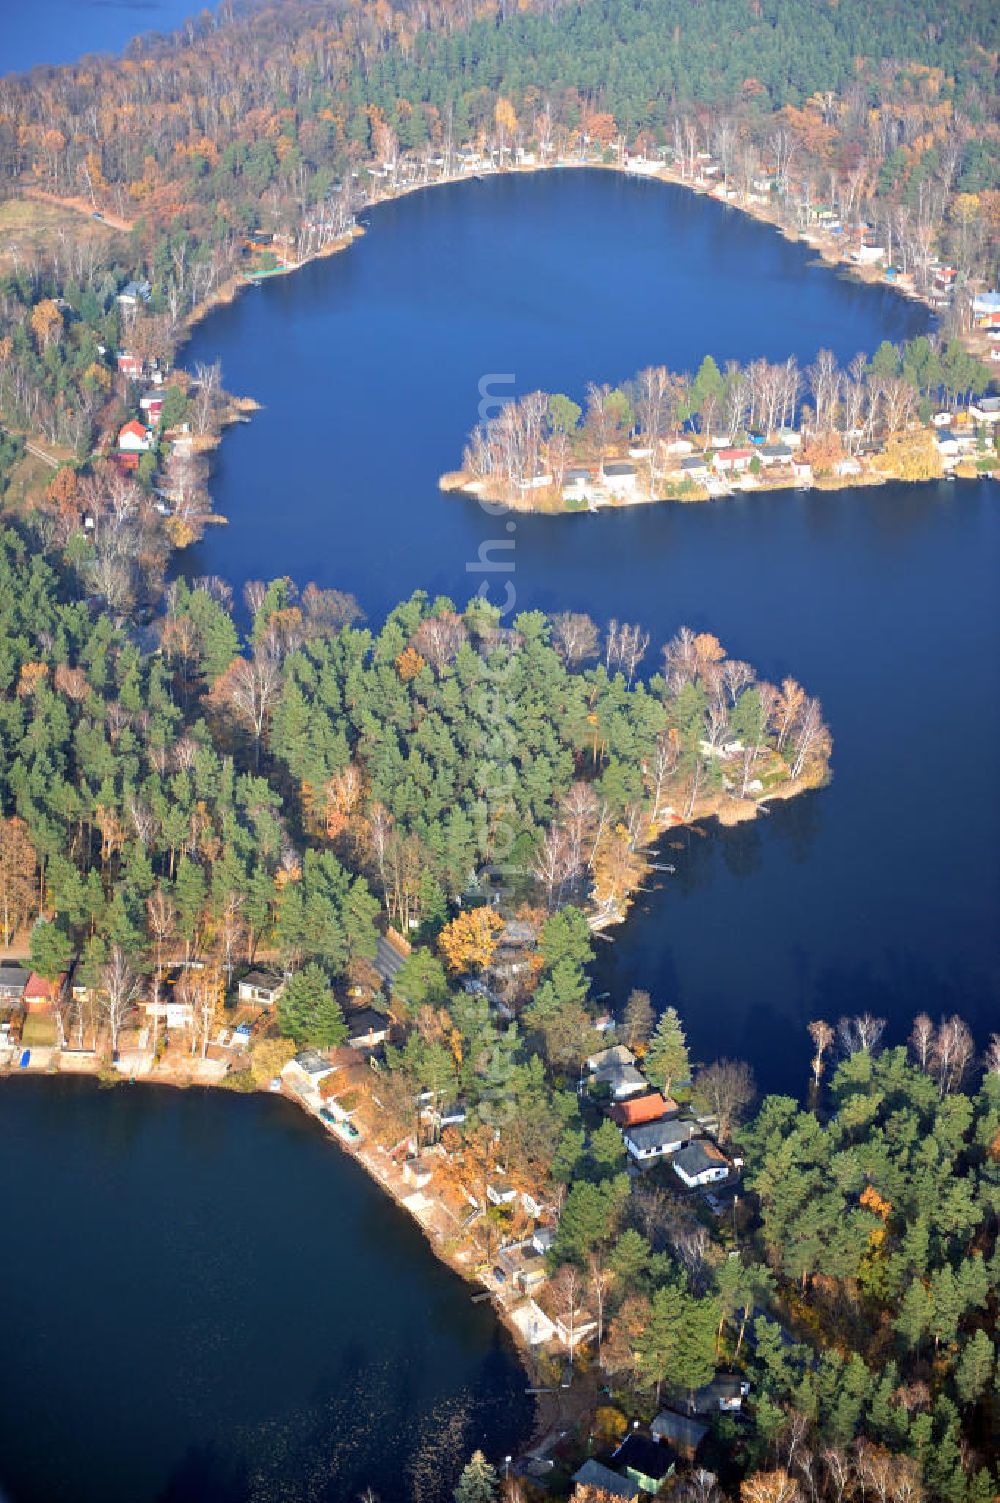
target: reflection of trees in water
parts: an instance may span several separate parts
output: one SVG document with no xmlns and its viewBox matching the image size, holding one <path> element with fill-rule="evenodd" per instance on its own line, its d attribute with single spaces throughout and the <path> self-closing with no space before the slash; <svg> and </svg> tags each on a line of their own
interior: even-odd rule
<svg viewBox="0 0 1000 1503">
<path fill-rule="evenodd" d="M 789 855 L 799 865 L 808 860 L 821 828 L 822 816 L 822 789 L 799 795 L 790 801 L 778 802 L 770 805 L 770 814 L 767 818 L 767 831 L 769 836 L 786 844 Z M 754 828 L 763 833 L 759 825 Z"/>
<path fill-rule="evenodd" d="M 762 844 L 761 819 L 753 823 L 719 831 L 719 837 L 723 862 L 728 872 L 736 878 L 747 878 L 758 872 L 762 861 Z"/>
</svg>

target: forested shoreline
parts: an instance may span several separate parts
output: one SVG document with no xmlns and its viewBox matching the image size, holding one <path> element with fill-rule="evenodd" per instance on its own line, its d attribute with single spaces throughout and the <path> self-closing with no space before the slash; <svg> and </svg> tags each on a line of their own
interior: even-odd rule
<svg viewBox="0 0 1000 1503">
<path fill-rule="evenodd" d="M 995 280 L 1000 197 L 1000 138 L 993 113 L 997 25 L 989 7 L 934 16 L 921 26 L 910 10 L 881 7 L 874 24 L 863 6 L 802 19 L 797 0 L 780 0 L 745 28 L 732 24 L 732 0 L 690 10 L 665 0 L 625 8 L 609 0 L 488 19 L 477 11 L 431 8 L 422 31 L 408 8 L 332 19 L 303 3 L 203 18 L 182 33 L 141 43 L 126 59 L 95 59 L 4 80 L 0 94 L 0 179 L 11 196 L 29 189 L 77 205 L 81 229 L 65 226 L 36 246 L 13 235 L 3 282 L 0 400 L 8 417 L 67 449 L 79 463 L 110 433 L 126 390 L 114 377 L 114 349 L 169 365 L 191 316 L 248 269 L 293 266 L 347 235 L 362 204 L 481 163 L 489 169 L 588 160 L 622 165 L 629 155 L 667 164 L 681 180 L 712 181 L 727 202 L 766 206 L 800 228 L 837 219 L 882 244 L 921 297 L 930 295 L 938 266 L 948 263 L 948 332 L 968 331 L 970 289 Z M 149 282 L 146 299 L 116 307 L 116 298 L 139 277 Z M 625 61 L 609 76 L 597 59 L 613 45 Z M 36 311 L 56 303 L 61 321 Z"/>
<path fill-rule="evenodd" d="M 128 53 L 0 79 L 0 536 L 0 1074 L 32 1070 L 281 1092 L 302 1105 L 416 1217 L 439 1256 L 491 1298 L 519 1343 L 549 1446 L 543 1457 L 472 1457 L 455 1484 L 455 1503 L 598 1502 L 660 1492 L 676 1503 L 989 1503 L 999 1494 L 1000 1034 L 976 1040 L 950 1000 L 897 1038 L 845 990 L 822 1018 L 790 1003 L 813 1048 L 799 1095 L 759 1095 L 746 1061 L 692 1057 L 681 998 L 656 975 L 626 995 L 597 994 L 592 972 L 600 931 L 622 922 L 676 829 L 754 817 L 777 798 L 815 798 L 831 775 L 833 740 L 819 700 L 792 676 L 773 685 L 709 631 L 681 626 L 661 645 L 637 622 L 415 595 L 370 624 L 352 594 L 283 578 L 248 581 L 239 606 L 224 578 L 167 579 L 167 559 L 211 525 L 207 453 L 239 413 L 216 365 L 175 369 L 186 330 L 213 299 L 347 242 L 362 207 L 423 185 L 488 172 L 590 164 L 670 176 L 799 234 L 843 234 L 939 311 L 939 333 L 854 359 L 718 366 L 709 355 L 693 375 L 651 366 L 621 386 L 523 396 L 472 436 L 465 471 L 515 505 L 562 498 L 570 472 L 648 476 L 649 493 L 693 499 L 686 457 L 759 475 L 765 457 L 831 477 L 883 459 L 907 480 L 938 472 L 936 415 L 970 430 L 969 466 L 996 466 L 996 428 L 967 417 L 985 369 L 968 348 L 977 292 L 996 286 L 1000 243 L 999 13 L 992 4 L 779 0 L 528 0 L 515 8 L 445 0 L 331 7 L 314 0 L 238 8 L 227 2 L 171 36 L 138 41 Z M 26 489 L 27 445 L 42 437 L 54 470 Z"/>
<path fill-rule="evenodd" d="M 638 679 L 648 640 L 620 622 L 601 635 L 585 616 L 525 613 L 507 628 L 481 600 L 464 610 L 418 596 L 395 610 L 377 634 L 362 628 L 351 597 L 277 581 L 248 590 L 253 627 L 243 650 L 218 581 L 175 585 L 159 651 L 143 652 L 12 530 L 3 535 L 0 887 L 6 939 L 30 923 L 30 965 L 54 983 L 80 955 L 53 1019 L 66 1049 L 135 1050 L 135 1013 L 170 987 L 191 1018 L 168 1042 L 196 1063 L 207 1056 L 248 962 L 286 972 L 285 992 L 224 1084 L 264 1088 L 297 1048 L 332 1061 L 315 1102 L 359 1123 L 371 1156 L 402 1141 L 442 1186 L 500 1187 L 469 1233 L 488 1266 L 537 1226 L 552 1227 L 543 1308 L 588 1337 L 574 1352 L 574 1389 L 592 1439 L 575 1431 L 559 1464 L 566 1482 L 585 1454 L 609 1457 L 626 1431 L 734 1364 L 750 1384 L 749 1419 L 714 1422 L 701 1469 L 677 1474 L 683 1499 L 838 1500 L 873 1487 L 889 1501 L 989 1499 L 995 1353 L 990 1312 L 997 1279 L 998 1042 L 988 1045 L 979 1089 L 975 1044 L 959 1018 L 917 1018 L 908 1047 L 881 1047 L 884 1023 L 870 1015 L 814 1022 L 810 1104 L 769 1096 L 753 1118 L 754 1081 L 745 1064 L 691 1060 L 681 1015 L 654 992 L 616 1000 L 610 1028 L 591 992 L 586 890 L 631 881 L 636 840 L 666 799 L 695 801 L 699 782 L 740 784 L 772 766 L 824 775 L 829 744 L 818 706 L 790 681 L 774 692 L 709 636 L 680 632 L 665 650 L 662 673 Z M 637 1062 L 650 1101 L 684 1132 L 712 1130 L 729 1164 L 742 1160 L 746 1192 L 711 1215 L 678 1186 L 668 1164 L 633 1176 L 599 1061 L 620 1046 Z M 391 1036 L 377 1073 L 341 1058 L 358 1006 L 375 1004 Z M 410 936 L 409 954 L 382 996 L 375 949 L 386 922 Z M 477 1457 L 462 1485 L 499 1497 L 500 1479 Z M 544 1351 L 531 1359 L 548 1382 L 561 1362 Z M 535 1209 L 508 1205 L 508 1184 Z"/>
</svg>

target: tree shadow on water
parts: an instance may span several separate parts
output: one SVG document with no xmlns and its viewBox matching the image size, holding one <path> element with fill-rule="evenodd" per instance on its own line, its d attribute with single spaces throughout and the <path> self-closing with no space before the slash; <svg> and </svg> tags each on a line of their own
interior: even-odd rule
<svg viewBox="0 0 1000 1503">
<path fill-rule="evenodd" d="M 163 1491 L 158 1495 L 157 1503 L 233 1503 L 249 1503 L 251 1496 L 251 1485 L 248 1469 L 245 1462 L 222 1456 L 213 1444 L 191 1446 L 174 1469 Z"/>
</svg>

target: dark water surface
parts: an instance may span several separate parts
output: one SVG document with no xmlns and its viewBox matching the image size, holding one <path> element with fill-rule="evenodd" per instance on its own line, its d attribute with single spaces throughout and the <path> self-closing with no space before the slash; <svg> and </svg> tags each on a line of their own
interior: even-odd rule
<svg viewBox="0 0 1000 1503">
<path fill-rule="evenodd" d="M 141 1086 L 102 1091 L 89 1081 L 11 1080 L 0 1086 L 0 1197 L 5 1208 L 4 1313 L 0 1338 L 0 1495 L 16 1503 L 244 1503 L 275 1500 L 352 1503 L 369 1483 L 385 1503 L 442 1503 L 475 1445 L 501 1457 L 525 1439 L 531 1411 L 523 1372 L 488 1306 L 473 1307 L 464 1284 L 436 1259 L 414 1223 L 298 1109 L 280 1099 Z"/>
<path fill-rule="evenodd" d="M 123 51 L 134 37 L 146 32 L 170 32 L 187 19 L 215 9 L 216 0 L 204 5 L 192 0 L 30 0 L 0 0 L 0 73 L 28 71 L 36 66 L 69 63 L 88 53 L 115 53 Z"/>
<path fill-rule="evenodd" d="M 926 328 L 926 313 L 886 290 L 861 286 L 810 263 L 808 252 L 742 216 L 680 190 L 599 173 L 570 172 L 462 185 L 414 196 L 373 212 L 371 232 L 348 252 L 250 293 L 200 327 L 187 358 L 221 357 L 228 387 L 257 397 L 266 409 L 224 439 L 213 490 L 230 526 L 213 530 L 186 562 L 192 573 L 217 572 L 234 582 L 281 573 L 355 591 L 373 621 L 418 586 L 465 600 L 485 578 L 474 565 L 486 540 L 513 540 L 513 573 L 487 576 L 494 601 L 511 578 L 519 607 L 571 608 L 646 623 L 656 648 L 683 623 L 711 631 L 774 680 L 790 672 L 822 698 L 835 738 L 833 785 L 739 831 L 690 844 L 672 856 L 679 870 L 600 951 L 600 980 L 618 1002 L 635 983 L 682 1009 L 698 1056 L 747 1056 L 768 1088 L 802 1087 L 809 1018 L 873 1008 L 904 1034 L 915 1010 L 959 1009 L 984 1033 L 1000 1021 L 1000 802 L 994 770 L 1000 720 L 1000 613 L 995 596 L 1000 543 L 997 488 L 989 482 L 752 497 L 697 507 L 665 506 L 591 517 L 490 519 L 479 506 L 438 494 L 436 476 L 457 463 L 484 374 L 514 372 L 518 392 L 540 387 L 582 395 L 588 379 L 619 381 L 650 361 L 692 370 L 708 350 L 718 359 L 798 356 L 805 363 L 825 344 L 842 359 Z"/>
</svg>

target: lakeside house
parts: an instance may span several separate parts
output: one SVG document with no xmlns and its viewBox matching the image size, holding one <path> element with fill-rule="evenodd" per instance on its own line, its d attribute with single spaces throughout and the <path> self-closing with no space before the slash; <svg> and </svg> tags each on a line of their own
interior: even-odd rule
<svg viewBox="0 0 1000 1503">
<path fill-rule="evenodd" d="M 571 1480 L 578 1486 L 591 1488 L 610 1497 L 630 1501 L 637 1499 L 642 1489 L 638 1483 L 593 1458 L 589 1458 L 573 1475 Z"/>
<path fill-rule="evenodd" d="M 656 1495 L 676 1468 L 676 1455 L 668 1445 L 634 1430 L 626 1436 L 612 1456 L 612 1461 L 644 1491 Z"/>
<path fill-rule="evenodd" d="M 970 403 L 968 410 L 971 418 L 975 421 L 992 426 L 1000 421 L 1000 396 L 987 396 L 978 398 Z"/>
<path fill-rule="evenodd" d="M 658 1413 L 651 1423 L 651 1432 L 656 1439 L 668 1443 L 684 1460 L 693 1461 L 705 1438 L 709 1432 L 709 1426 L 689 1415 L 685 1415 L 668 1408 Z"/>
<path fill-rule="evenodd" d="M 648 1082 L 643 1074 L 633 1065 L 613 1065 L 594 1073 L 592 1084 L 607 1088 L 613 1100 L 617 1102 L 648 1090 Z"/>
<path fill-rule="evenodd" d="M 728 447 L 719 450 L 716 454 L 712 465 L 719 474 L 733 473 L 742 473 L 750 469 L 753 458 L 753 449 Z"/>
<path fill-rule="evenodd" d="M 680 470 L 683 477 L 688 480 L 701 482 L 707 480 L 709 475 L 709 467 L 703 455 L 693 454 L 681 460 Z"/>
<path fill-rule="evenodd" d="M 136 308 L 141 304 L 146 304 L 150 301 L 152 293 L 151 284 L 146 279 L 129 281 L 117 296 L 117 301 L 121 306 Z"/>
<path fill-rule="evenodd" d="M 118 352 L 116 362 L 118 371 L 130 380 L 141 380 L 145 367 L 143 357 L 126 351 Z"/>
<path fill-rule="evenodd" d="M 123 425 L 118 434 L 118 449 L 124 453 L 137 453 L 149 451 L 152 445 L 151 437 L 144 425 L 135 419 L 131 419 Z"/>
<path fill-rule="evenodd" d="M 687 1406 L 692 1414 L 709 1414 L 717 1412 L 734 1413 L 742 1409 L 743 1400 L 750 1393 L 750 1383 L 737 1373 L 717 1373 L 710 1383 L 695 1391 L 688 1401 Z"/>
<path fill-rule="evenodd" d="M 149 1000 L 143 1004 L 145 1014 L 149 1018 L 163 1022 L 168 1031 L 191 1029 L 194 1025 L 194 1008 L 191 1002 L 179 1000 L 174 996 L 168 996 L 164 999 Z"/>
<path fill-rule="evenodd" d="M 493 1206 L 502 1207 L 511 1205 L 518 1199 L 518 1193 L 515 1187 L 508 1182 L 503 1180 L 489 1182 L 486 1189 L 486 1198 Z"/>
<path fill-rule="evenodd" d="M 526 1293 L 541 1287 L 547 1280 L 547 1271 L 545 1259 L 534 1246 L 533 1242 L 529 1239 L 501 1249 L 497 1256 L 497 1264 L 514 1286 Z"/>
<path fill-rule="evenodd" d="M 628 1065 L 635 1065 L 636 1057 L 631 1049 L 622 1044 L 615 1044 L 598 1051 L 588 1057 L 585 1062 L 587 1069 L 592 1073 L 599 1073 L 614 1067 Z"/>
<path fill-rule="evenodd" d="M 51 1012 L 61 999 L 66 984 L 67 976 L 65 972 L 53 979 L 44 978 L 33 970 L 28 977 L 23 990 L 22 999 L 26 1012 L 34 1014 Z"/>
<path fill-rule="evenodd" d="M 24 1002 L 24 993 L 31 975 L 27 968 L 16 965 L 0 965 L 0 1008 L 7 1009 L 22 1006 Z"/>
<path fill-rule="evenodd" d="M 531 1237 L 532 1245 L 539 1254 L 544 1255 L 550 1251 L 555 1241 L 555 1228 L 550 1226 L 544 1226 L 535 1229 Z"/>
<path fill-rule="evenodd" d="M 273 1007 L 279 1000 L 284 991 L 286 983 L 284 978 L 276 973 L 260 969 L 253 969 L 238 982 L 238 999 L 241 1004 L 258 1007 Z"/>
<path fill-rule="evenodd" d="M 523 493 L 545 489 L 553 484 L 553 477 L 550 473 L 539 470 L 532 475 L 518 481 L 518 489 Z"/>
<path fill-rule="evenodd" d="M 592 493 L 593 487 L 591 475 L 589 469 L 578 467 L 568 468 L 564 473 L 562 491 L 563 499 L 569 501 L 580 501 L 588 499 Z"/>
<path fill-rule="evenodd" d="M 884 261 L 886 257 L 886 251 L 885 246 L 861 243 L 854 252 L 854 259 L 858 265 L 874 265 Z"/>
<path fill-rule="evenodd" d="M 638 484 L 638 472 L 635 464 L 628 461 L 614 461 L 604 464 L 601 478 L 606 489 L 614 496 L 635 495 Z"/>
<path fill-rule="evenodd" d="M 281 1072 L 281 1077 L 301 1095 L 317 1095 L 322 1081 L 335 1072 L 338 1067 L 315 1049 L 305 1049 L 296 1054 L 284 1067 Z"/>
<path fill-rule="evenodd" d="M 361 1008 L 350 1012 L 346 1019 L 348 1031 L 347 1041 L 351 1048 L 362 1050 L 374 1049 L 388 1041 L 391 1027 L 390 1018 L 372 1008 Z"/>
<path fill-rule="evenodd" d="M 571 1352 L 575 1352 L 580 1345 L 589 1342 L 598 1329 L 598 1323 L 595 1317 L 581 1305 L 575 1309 L 572 1314 L 560 1314 L 555 1319 L 555 1334 L 559 1342 Z"/>
<path fill-rule="evenodd" d="M 686 1121 L 666 1120 L 657 1122 L 646 1123 L 627 1129 L 623 1132 L 624 1145 L 631 1158 L 641 1164 L 647 1164 L 677 1153 L 682 1147 L 690 1142 L 694 1132 L 694 1124 Z"/>
<path fill-rule="evenodd" d="M 717 1146 L 705 1139 L 696 1139 L 674 1157 L 673 1167 L 679 1178 L 690 1188 L 698 1188 L 727 1178 L 732 1167 L 731 1163 Z"/>
<path fill-rule="evenodd" d="M 140 398 L 139 407 L 144 414 L 147 425 L 151 428 L 158 427 L 161 419 L 164 402 L 164 397 L 158 393 L 147 392 Z"/>
<path fill-rule="evenodd" d="M 972 320 L 974 329 L 983 330 L 1000 327 L 1000 291 L 994 290 L 978 294 L 973 298 L 972 309 Z"/>
<path fill-rule="evenodd" d="M 768 468 L 778 465 L 784 465 L 791 462 L 793 454 L 791 446 L 783 441 L 772 443 L 766 443 L 758 448 L 757 452 L 763 467 Z"/>
<path fill-rule="evenodd" d="M 654 1091 L 646 1095 L 633 1097 L 614 1106 L 611 1113 L 612 1118 L 620 1128 L 630 1128 L 663 1120 L 677 1113 L 678 1109 L 677 1104 L 671 1099 L 663 1097 L 660 1092 Z"/>
</svg>

